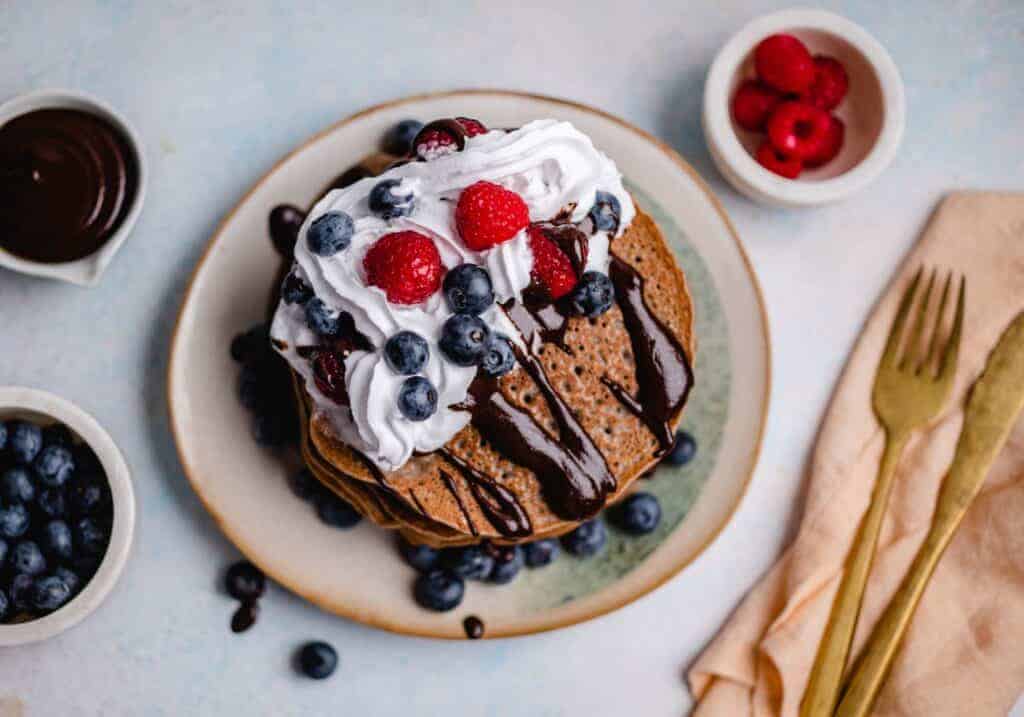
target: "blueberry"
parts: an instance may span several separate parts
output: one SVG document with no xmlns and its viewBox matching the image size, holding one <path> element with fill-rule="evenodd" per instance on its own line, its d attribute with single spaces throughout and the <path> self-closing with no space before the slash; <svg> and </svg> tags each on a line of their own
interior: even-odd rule
<svg viewBox="0 0 1024 717">
<path fill-rule="evenodd" d="M 305 316 L 307 324 L 311 330 L 321 336 L 328 337 L 333 337 L 339 334 L 341 327 L 340 317 L 338 313 L 334 312 L 319 298 L 312 298 L 305 304 Z"/>
<path fill-rule="evenodd" d="M 45 516 L 51 518 L 61 518 L 67 516 L 67 504 L 65 491 L 60 488 L 44 488 L 38 492 L 35 503 L 40 512 Z M 0 533 L 2 533 L 2 528 L 0 528 Z"/>
<path fill-rule="evenodd" d="M 537 568 L 546 566 L 555 560 L 560 552 L 560 547 L 559 542 L 555 539 L 543 539 L 529 543 L 524 546 L 524 556 L 526 565 L 531 568 Z"/>
<path fill-rule="evenodd" d="M 412 141 L 423 127 L 423 123 L 413 119 L 407 119 L 399 122 L 387 131 L 383 139 L 382 146 L 383 151 L 390 154 L 402 156 L 409 154 L 412 148 Z"/>
<path fill-rule="evenodd" d="M 440 551 L 429 546 L 425 545 L 416 545 L 409 542 L 399 536 L 399 550 L 405 562 L 419 572 L 424 573 L 433 569 L 437 564 L 440 557 Z"/>
<path fill-rule="evenodd" d="M 23 421 L 14 421 L 8 424 L 8 449 L 16 462 L 25 465 L 32 463 L 42 448 L 42 430 L 34 424 Z"/>
<path fill-rule="evenodd" d="M 524 553 L 522 547 L 517 546 L 492 546 L 491 551 L 494 556 L 494 565 L 487 579 L 490 583 L 501 584 L 506 584 L 512 581 L 518 574 L 524 564 Z"/>
<path fill-rule="evenodd" d="M 678 431 L 673 447 L 665 457 L 665 462 L 674 465 L 682 466 L 688 464 L 696 456 L 697 446 L 695 438 L 689 433 L 685 431 Z"/>
<path fill-rule="evenodd" d="M 76 574 L 80 576 L 87 582 L 95 574 L 102 560 L 102 556 L 76 554 L 70 562 L 70 566 Z"/>
<path fill-rule="evenodd" d="M 100 522 L 90 517 L 86 517 L 78 520 L 74 525 L 74 541 L 82 554 L 89 556 L 99 556 L 105 551 L 109 537 L 108 532 L 102 527 Z"/>
<path fill-rule="evenodd" d="M 42 544 L 42 548 L 48 556 L 61 560 L 70 560 L 73 552 L 71 531 L 66 522 L 59 520 L 52 520 L 45 525 L 39 538 Z"/>
<path fill-rule="evenodd" d="M 30 517 L 27 509 L 22 503 L 8 503 L 6 504 L 0 504 L 0 537 L 7 538 L 17 538 L 21 536 L 28 530 L 30 522 Z"/>
<path fill-rule="evenodd" d="M 456 548 L 447 548 L 441 551 L 440 562 L 443 568 L 457 577 L 474 580 L 485 580 L 492 570 L 494 565 L 494 557 L 480 544 Z"/>
<path fill-rule="evenodd" d="M 323 489 L 314 497 L 316 511 L 321 521 L 330 526 L 343 529 L 348 529 L 358 524 L 362 518 L 361 514 L 349 503 L 327 489 Z"/>
<path fill-rule="evenodd" d="M 631 495 L 609 511 L 609 517 L 613 524 L 631 535 L 642 535 L 650 533 L 658 526 L 661 518 L 661 509 L 658 499 L 653 494 L 645 492 L 639 492 Z"/>
<path fill-rule="evenodd" d="M 70 430 L 65 424 L 55 423 L 42 428 L 43 440 L 44 445 L 48 445 L 53 444 L 71 447 L 74 441 L 73 436 Z"/>
<path fill-rule="evenodd" d="M 49 487 L 59 487 L 64 485 L 74 472 L 74 463 L 71 451 L 66 446 L 52 444 L 44 446 L 33 462 L 33 466 L 38 477 L 42 483 Z"/>
<path fill-rule="evenodd" d="M 301 672 L 308 677 L 319 680 L 331 676 L 337 668 L 338 658 L 336 650 L 326 642 L 315 641 L 307 643 L 300 648 L 297 660 Z"/>
<path fill-rule="evenodd" d="M 226 590 L 230 596 L 243 602 L 251 602 L 262 596 L 265 590 L 265 576 L 257 567 L 247 560 L 242 560 L 231 565 L 226 572 L 225 581 Z"/>
<path fill-rule="evenodd" d="M 287 276 L 282 283 L 281 290 L 281 298 L 287 304 L 304 304 L 312 298 L 314 294 L 312 287 L 292 270 Z"/>
<path fill-rule="evenodd" d="M 253 437 L 257 444 L 268 447 L 275 447 L 283 445 L 288 440 L 288 425 L 285 417 L 275 411 L 256 414 L 253 418 L 252 431 Z"/>
<path fill-rule="evenodd" d="M 480 360 L 480 364 L 485 373 L 493 377 L 499 377 L 509 372 L 514 368 L 516 361 L 511 342 L 503 333 L 492 332 L 489 337 L 487 346 Z"/>
<path fill-rule="evenodd" d="M 583 523 L 574 530 L 562 538 L 563 543 L 567 551 L 579 557 L 590 557 L 600 552 L 607 542 L 607 531 L 603 522 L 599 517 Z"/>
<path fill-rule="evenodd" d="M 370 210 L 375 214 L 384 219 L 391 219 L 409 215 L 413 212 L 415 205 L 415 198 L 412 191 L 401 190 L 401 181 L 396 179 L 386 179 L 377 183 L 371 190 L 368 201 Z"/>
<path fill-rule="evenodd" d="M 0 569 L 2 569 L 6 559 L 9 549 L 8 542 L 4 539 L 0 537 Z"/>
<path fill-rule="evenodd" d="M 0 451 L 5 450 L 7 446 L 8 434 L 7 424 L 0 420 Z"/>
<path fill-rule="evenodd" d="M 11 606 L 9 598 L 2 588 L 0 591 L 0 624 L 4 621 L 9 614 Z"/>
<path fill-rule="evenodd" d="M 15 502 L 28 503 L 32 501 L 36 492 L 29 469 L 22 466 L 15 466 L 4 472 L 0 477 L 0 497 L 9 502 Z"/>
<path fill-rule="evenodd" d="M 465 587 L 463 579 L 457 576 L 440 569 L 434 569 L 417 577 L 414 583 L 413 592 L 415 600 L 420 606 L 430 610 L 441 612 L 452 610 L 461 603 L 464 593 Z"/>
<path fill-rule="evenodd" d="M 57 609 L 67 602 L 71 595 L 72 589 L 65 581 L 56 575 L 52 575 L 36 580 L 31 590 L 31 599 L 33 607 L 42 612 L 51 612 Z"/>
<path fill-rule="evenodd" d="M 111 503 L 108 487 L 96 479 L 85 478 L 76 481 L 70 488 L 67 493 L 72 512 L 78 516 L 90 515 L 109 507 Z"/>
<path fill-rule="evenodd" d="M 16 612 L 29 610 L 32 606 L 32 590 L 34 582 L 34 578 L 29 574 L 15 574 L 9 585 L 9 595 L 10 601 Z"/>
<path fill-rule="evenodd" d="M 437 407 L 438 395 L 436 390 L 429 380 L 420 376 L 413 376 L 405 380 L 400 387 L 397 400 L 398 409 L 408 420 L 417 422 L 425 420 L 435 413 Z"/>
<path fill-rule="evenodd" d="M 320 484 L 307 468 L 303 468 L 291 475 L 289 481 L 289 485 L 293 493 L 299 498 L 303 500 L 311 500 L 314 496 Z"/>
<path fill-rule="evenodd" d="M 443 290 L 449 309 L 454 313 L 480 314 L 494 303 L 495 297 L 490 276 L 486 269 L 477 265 L 468 263 L 458 265 L 446 273 L 443 283 Z"/>
<path fill-rule="evenodd" d="M 416 333 L 403 330 L 390 337 L 384 346 L 384 356 L 390 368 L 400 375 L 410 376 L 422 371 L 429 359 L 429 348 L 425 339 Z"/>
<path fill-rule="evenodd" d="M 582 276 L 570 296 L 571 305 L 576 313 L 590 318 L 594 318 L 608 311 L 612 306 L 615 296 L 613 286 L 608 276 L 600 272 L 594 271 L 587 271 Z"/>
<path fill-rule="evenodd" d="M 23 540 L 16 544 L 12 552 L 10 561 L 15 572 L 35 576 L 45 572 L 47 564 L 46 560 L 38 544 L 30 540 Z"/>
<path fill-rule="evenodd" d="M 68 586 L 72 593 L 76 592 L 81 584 L 81 580 L 77 574 L 69 568 L 62 566 L 58 566 L 54 571 L 54 576 L 61 578 Z"/>
<path fill-rule="evenodd" d="M 104 473 L 102 465 L 98 457 L 92 449 L 87 444 L 79 443 L 72 446 L 72 454 L 75 466 L 76 475 L 95 476 L 99 476 Z"/>
<path fill-rule="evenodd" d="M 345 249 L 350 245 L 354 230 L 354 224 L 352 218 L 346 213 L 339 211 L 331 211 L 322 215 L 312 222 L 307 231 L 306 239 L 309 250 L 314 254 L 323 257 L 329 257 Z"/>
<path fill-rule="evenodd" d="M 597 190 L 594 205 L 590 210 L 588 215 L 597 230 L 614 234 L 618 230 L 621 214 L 621 207 L 617 197 L 607 192 Z"/>
<path fill-rule="evenodd" d="M 484 322 L 476 316 L 465 314 L 453 314 L 443 325 L 441 337 L 439 343 L 440 349 L 451 362 L 461 366 L 472 366 L 478 363 L 486 348 L 490 331 Z"/>
</svg>

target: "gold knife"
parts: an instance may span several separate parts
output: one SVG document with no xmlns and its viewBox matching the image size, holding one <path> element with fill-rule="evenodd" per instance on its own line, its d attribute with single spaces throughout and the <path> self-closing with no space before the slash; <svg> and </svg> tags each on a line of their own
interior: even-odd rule
<svg viewBox="0 0 1024 717">
<path fill-rule="evenodd" d="M 941 556 L 983 483 L 990 467 L 1004 444 L 1024 405 L 1024 312 L 1006 329 L 989 358 L 984 372 L 974 385 L 965 412 L 964 421 L 954 459 L 940 490 L 931 527 L 906 576 L 873 631 L 852 671 L 835 717 L 863 717 L 868 715 L 883 684 L 919 601 Z"/>
</svg>

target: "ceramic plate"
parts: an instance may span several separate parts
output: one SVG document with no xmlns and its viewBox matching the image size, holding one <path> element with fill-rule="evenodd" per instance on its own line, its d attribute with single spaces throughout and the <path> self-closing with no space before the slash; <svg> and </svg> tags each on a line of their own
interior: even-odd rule
<svg viewBox="0 0 1024 717">
<path fill-rule="evenodd" d="M 472 613 L 484 619 L 489 637 L 525 634 L 562 627 L 602 615 L 649 592 L 690 563 L 724 527 L 742 497 L 756 462 L 767 408 L 770 371 L 768 329 L 756 277 L 721 206 L 695 172 L 668 146 L 621 120 L 588 107 L 551 98 L 500 91 L 461 91 L 414 97 L 368 109 L 322 132 L 287 156 L 252 188 L 220 226 L 195 272 L 180 313 L 169 367 L 169 396 L 172 425 L 184 470 L 203 503 L 236 546 L 276 581 L 324 609 L 370 625 L 402 633 L 451 638 L 464 637 L 462 619 Z M 366 522 L 347 532 L 327 527 L 287 487 L 288 468 L 277 454 L 257 447 L 249 434 L 250 418 L 235 396 L 238 368 L 227 354 L 231 336 L 260 320 L 279 260 L 267 237 L 267 214 L 279 202 L 307 206 L 331 179 L 377 146 L 384 130 L 403 118 L 429 119 L 459 115 L 476 116 L 490 126 L 516 126 L 534 118 L 553 117 L 571 121 L 617 162 L 639 204 L 657 220 L 685 271 L 696 303 L 698 349 L 695 387 L 685 413 L 684 426 L 698 438 L 698 457 L 684 468 L 662 468 L 644 487 L 660 497 L 664 516 L 657 531 L 640 539 L 612 532 L 606 552 L 585 561 L 565 555 L 544 569 L 526 570 L 510 585 L 499 587 L 469 582 L 462 606 L 442 615 L 418 608 L 410 594 L 413 572 L 398 558 L 392 535 Z"/>
</svg>

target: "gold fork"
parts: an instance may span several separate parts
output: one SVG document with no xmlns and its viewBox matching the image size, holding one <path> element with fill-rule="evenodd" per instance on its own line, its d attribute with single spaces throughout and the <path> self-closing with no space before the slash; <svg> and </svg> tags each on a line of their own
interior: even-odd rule
<svg viewBox="0 0 1024 717">
<path fill-rule="evenodd" d="M 876 374 L 872 398 L 874 411 L 886 434 L 886 442 L 871 500 L 846 560 L 843 575 L 801 704 L 800 717 L 831 717 L 838 700 L 840 687 L 877 541 L 900 457 L 911 435 L 936 417 L 949 397 L 957 365 L 964 307 L 962 281 L 952 331 L 944 344 L 940 346 L 940 336 L 952 281 L 952 273 L 947 277 L 929 337 L 922 342 L 936 271 L 932 272 L 908 333 L 904 332 L 924 271 L 923 266 L 916 274 L 902 298 Z"/>
</svg>

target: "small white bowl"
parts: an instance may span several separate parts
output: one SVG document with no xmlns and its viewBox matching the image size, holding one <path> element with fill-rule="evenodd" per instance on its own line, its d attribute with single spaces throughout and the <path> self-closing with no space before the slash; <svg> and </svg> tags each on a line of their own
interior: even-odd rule
<svg viewBox="0 0 1024 717">
<path fill-rule="evenodd" d="M 103 466 L 111 491 L 113 506 L 113 526 L 107 550 L 96 573 L 72 600 L 51 614 L 28 622 L 13 624 L 0 624 L 0 647 L 14 646 L 44 640 L 71 628 L 93 612 L 110 593 L 126 564 L 133 538 L 135 525 L 135 498 L 128 467 L 121 453 L 105 430 L 88 414 L 67 400 L 46 392 L 28 388 L 0 386 L 0 420 L 20 418 L 43 423 L 62 422 L 81 440 L 92 448 Z"/>
<path fill-rule="evenodd" d="M 0 127 L 17 116 L 39 109 L 71 109 L 91 113 L 108 121 L 125 136 L 134 156 L 138 170 L 137 188 L 131 206 L 115 232 L 102 246 L 90 255 L 74 261 L 58 263 L 37 262 L 14 255 L 0 248 L 0 266 L 31 275 L 62 280 L 86 287 L 96 285 L 113 257 L 130 233 L 140 214 L 146 193 L 147 171 L 142 145 L 136 132 L 128 121 L 109 106 L 101 101 L 83 93 L 57 89 L 45 89 L 20 95 L 0 105 Z"/>
<path fill-rule="evenodd" d="M 902 138 L 905 122 L 904 84 L 890 55 L 864 28 L 838 15 L 821 10 L 789 9 L 763 16 L 746 25 L 724 45 L 710 67 L 704 91 L 703 128 L 711 155 L 722 174 L 739 191 L 757 202 L 784 207 L 814 206 L 842 200 L 871 183 L 893 159 Z M 851 89 L 834 113 L 846 123 L 845 144 L 837 157 L 822 167 L 806 170 L 795 180 L 785 179 L 760 166 L 753 155 L 764 135 L 738 128 L 731 115 L 731 98 L 741 82 L 754 76 L 752 52 L 761 39 L 776 33 L 790 33 L 805 43 L 812 55 L 823 54 L 835 57 L 846 67 Z"/>
</svg>

